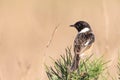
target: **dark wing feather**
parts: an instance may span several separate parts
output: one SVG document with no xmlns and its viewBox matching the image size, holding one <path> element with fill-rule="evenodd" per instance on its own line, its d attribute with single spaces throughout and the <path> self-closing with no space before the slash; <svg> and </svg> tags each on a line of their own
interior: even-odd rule
<svg viewBox="0 0 120 80">
<path fill-rule="evenodd" d="M 77 35 L 74 41 L 74 51 L 76 54 L 80 54 L 81 50 L 82 52 L 86 50 L 86 48 L 91 46 L 91 45 L 94 41 L 95 40 L 94 35 L 93 33 L 81 33 Z"/>
</svg>

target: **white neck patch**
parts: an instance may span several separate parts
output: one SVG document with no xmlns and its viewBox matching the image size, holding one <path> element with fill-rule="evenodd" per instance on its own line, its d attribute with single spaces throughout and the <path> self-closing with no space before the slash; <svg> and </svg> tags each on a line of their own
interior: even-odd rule
<svg viewBox="0 0 120 80">
<path fill-rule="evenodd" d="M 90 31 L 90 29 L 88 28 L 84 28 L 78 33 L 84 33 Z"/>
</svg>

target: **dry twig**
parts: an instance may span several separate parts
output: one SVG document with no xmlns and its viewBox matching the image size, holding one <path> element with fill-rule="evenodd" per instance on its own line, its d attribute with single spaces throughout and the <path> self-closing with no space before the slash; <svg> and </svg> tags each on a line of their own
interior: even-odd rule
<svg viewBox="0 0 120 80">
<path fill-rule="evenodd" d="M 46 47 L 47 49 L 50 45 L 52 41 L 56 31 L 58 30 L 56 29 L 60 26 L 58 24 L 53 31 L 53 32 L 49 41 L 48 40 L 48 45 L 47 43 Z"/>
</svg>

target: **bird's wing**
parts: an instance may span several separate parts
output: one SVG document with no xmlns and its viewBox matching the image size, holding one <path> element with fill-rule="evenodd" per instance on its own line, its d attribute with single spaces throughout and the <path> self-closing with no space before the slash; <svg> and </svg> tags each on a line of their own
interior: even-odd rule
<svg viewBox="0 0 120 80">
<path fill-rule="evenodd" d="M 86 41 L 84 45 L 85 46 L 91 45 L 95 40 L 94 34 L 92 33 L 90 33 L 84 36 L 86 36 Z"/>
<path fill-rule="evenodd" d="M 77 35 L 74 41 L 74 51 L 75 53 L 80 53 L 82 49 L 82 52 L 86 50 L 85 48 L 88 46 L 90 46 L 94 42 L 95 39 L 94 37 L 94 34 L 93 33 L 82 33 Z M 84 48 L 84 49 L 83 48 Z M 85 49 L 85 50 L 84 49 Z"/>
</svg>

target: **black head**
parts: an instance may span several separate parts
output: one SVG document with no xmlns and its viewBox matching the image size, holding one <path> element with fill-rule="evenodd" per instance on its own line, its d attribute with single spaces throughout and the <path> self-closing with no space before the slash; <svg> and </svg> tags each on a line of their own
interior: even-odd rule
<svg viewBox="0 0 120 80">
<path fill-rule="evenodd" d="M 78 32 L 82 30 L 83 28 L 87 28 L 91 29 L 89 24 L 87 22 L 83 21 L 79 21 L 77 22 L 73 25 L 70 25 L 70 27 L 75 27 L 78 31 Z"/>
</svg>

